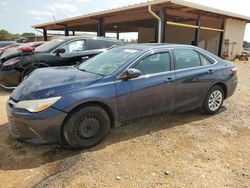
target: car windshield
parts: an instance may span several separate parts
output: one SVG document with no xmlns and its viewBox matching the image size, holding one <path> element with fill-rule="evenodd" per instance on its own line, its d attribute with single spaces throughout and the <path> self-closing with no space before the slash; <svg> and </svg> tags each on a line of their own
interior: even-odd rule
<svg viewBox="0 0 250 188">
<path fill-rule="evenodd" d="M 140 51 L 136 49 L 120 48 L 115 48 L 101 54 L 94 57 L 88 60 L 81 64 L 80 63 L 79 69 L 84 71 L 93 73 L 95 74 L 104 75 L 104 76 L 112 74 L 114 72 L 120 67 L 126 63 L 131 59 L 135 57 L 139 52 Z"/>
<path fill-rule="evenodd" d="M 64 41 L 63 39 L 54 39 L 54 40 L 47 42 L 39 46 L 34 50 L 37 52 L 50 52 L 50 51 L 55 49 L 58 45 L 62 44 Z"/>
</svg>

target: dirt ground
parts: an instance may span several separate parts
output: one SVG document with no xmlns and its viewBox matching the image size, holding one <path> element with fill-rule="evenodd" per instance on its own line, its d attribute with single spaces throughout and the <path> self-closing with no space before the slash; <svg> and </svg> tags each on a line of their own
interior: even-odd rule
<svg viewBox="0 0 250 188">
<path fill-rule="evenodd" d="M 220 113 L 214 116 L 208 116 L 196 111 L 172 115 L 160 115 L 141 120 L 123 127 L 112 130 L 107 139 L 93 149 L 80 151 L 71 151 L 63 149 L 55 145 L 34 146 L 22 143 L 10 138 L 7 132 L 7 121 L 5 107 L 5 103 L 11 93 L 5 90 L 0 90 L 0 187 L 200 187 L 250 187 L 250 63 L 237 62 L 238 69 L 239 85 L 234 96 L 225 101 L 223 108 Z"/>
</svg>

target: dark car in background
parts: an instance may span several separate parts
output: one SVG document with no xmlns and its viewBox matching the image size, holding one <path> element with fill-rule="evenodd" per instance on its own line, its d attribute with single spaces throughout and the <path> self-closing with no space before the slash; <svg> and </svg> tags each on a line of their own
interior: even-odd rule
<svg viewBox="0 0 250 188">
<path fill-rule="evenodd" d="M 7 46 L 0 49 L 0 58 L 1 60 L 1 56 L 3 53 L 7 53 L 9 52 L 15 56 L 17 55 L 21 55 L 19 54 L 26 49 L 35 48 L 45 43 L 44 41 L 40 41 L 38 42 L 34 42 L 22 43 L 18 43 L 10 45 Z"/>
<path fill-rule="evenodd" d="M 10 48 L 19 46 L 19 43 L 18 43 L 14 41 L 0 41 L 0 57 L 1 55 L 4 51 L 5 51 Z"/>
<path fill-rule="evenodd" d="M 96 145 L 107 135 L 111 127 L 119 126 L 135 119 L 163 112 L 185 111 L 200 108 L 209 114 L 216 114 L 220 109 L 224 100 L 233 95 L 237 85 L 237 70 L 233 63 L 224 60 L 202 49 L 193 46 L 179 45 L 166 45 L 147 44 L 143 45 L 133 45 L 118 47 L 105 52 L 90 59 L 78 66 L 37 69 L 15 89 L 7 103 L 7 110 L 10 134 L 14 137 L 32 143 L 51 143 L 60 142 L 71 148 L 88 148 Z"/>
<path fill-rule="evenodd" d="M 17 42 L 13 41 L 0 41 L 0 48 L 1 48 L 15 44 L 19 44 Z"/>
<path fill-rule="evenodd" d="M 77 64 L 82 62 L 100 53 L 113 46 L 120 45 L 120 43 L 118 40 L 106 38 L 98 37 L 87 37 L 73 36 L 71 37 L 66 37 L 55 39 L 42 45 L 38 47 L 34 50 L 29 48 L 22 48 L 12 49 L 7 51 L 1 55 L 0 60 L 0 86 L 7 88 L 11 88 L 15 87 L 28 75 L 35 69 L 40 68 L 55 66 L 68 66 Z"/>
</svg>

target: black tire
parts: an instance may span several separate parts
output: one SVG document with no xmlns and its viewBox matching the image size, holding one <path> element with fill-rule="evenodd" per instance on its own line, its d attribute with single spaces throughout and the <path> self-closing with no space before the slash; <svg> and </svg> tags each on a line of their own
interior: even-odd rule
<svg viewBox="0 0 250 188">
<path fill-rule="evenodd" d="M 223 88 L 217 85 L 216 85 L 212 87 L 208 92 L 204 101 L 202 109 L 208 114 L 216 114 L 220 109 L 223 104 L 224 100 L 224 96 L 225 96 Z M 216 100 L 215 98 L 214 101 L 216 102 L 211 102 L 211 101 L 213 97 L 211 96 L 217 92 L 220 93 L 221 96 Z M 214 108 L 211 106 L 213 106 L 212 103 L 214 104 Z M 211 105 L 208 104 L 211 103 Z M 220 100 L 218 99 L 221 98 Z"/>
<path fill-rule="evenodd" d="M 100 107 L 98 106 L 87 106 L 73 112 L 69 117 L 68 117 L 63 126 L 63 138 L 71 149 L 81 149 L 90 148 L 96 145 L 102 141 L 105 138 L 109 131 L 111 126 L 110 123 L 110 119 L 106 111 Z"/>
</svg>

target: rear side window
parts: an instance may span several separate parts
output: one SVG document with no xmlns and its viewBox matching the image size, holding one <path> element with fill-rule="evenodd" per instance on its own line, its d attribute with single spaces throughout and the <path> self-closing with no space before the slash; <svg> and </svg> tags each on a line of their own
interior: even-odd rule
<svg viewBox="0 0 250 188">
<path fill-rule="evenodd" d="M 106 46 L 105 41 L 99 40 L 90 40 L 89 39 L 88 44 L 90 50 L 98 49 L 102 49 L 106 48 Z"/>
<path fill-rule="evenodd" d="M 176 63 L 176 68 L 177 70 L 182 69 L 190 68 L 194 67 L 198 67 L 201 66 L 201 62 L 200 55 L 195 51 L 191 49 L 176 49 L 174 50 L 173 50 L 175 55 Z"/>
<path fill-rule="evenodd" d="M 163 72 L 169 71 L 171 70 L 171 66 L 170 55 L 168 52 L 161 52 L 163 53 L 158 53 L 150 55 L 141 60 L 134 68 L 139 70 L 141 71 L 143 75 L 150 74 L 158 73 Z"/>
<path fill-rule="evenodd" d="M 202 66 L 205 66 L 213 64 L 213 61 L 212 61 L 206 57 L 202 55 L 200 55 L 201 62 Z"/>
<path fill-rule="evenodd" d="M 119 42 L 106 41 L 105 44 L 106 42 L 106 47 L 108 48 L 114 46 L 116 46 L 120 45 Z"/>
</svg>

